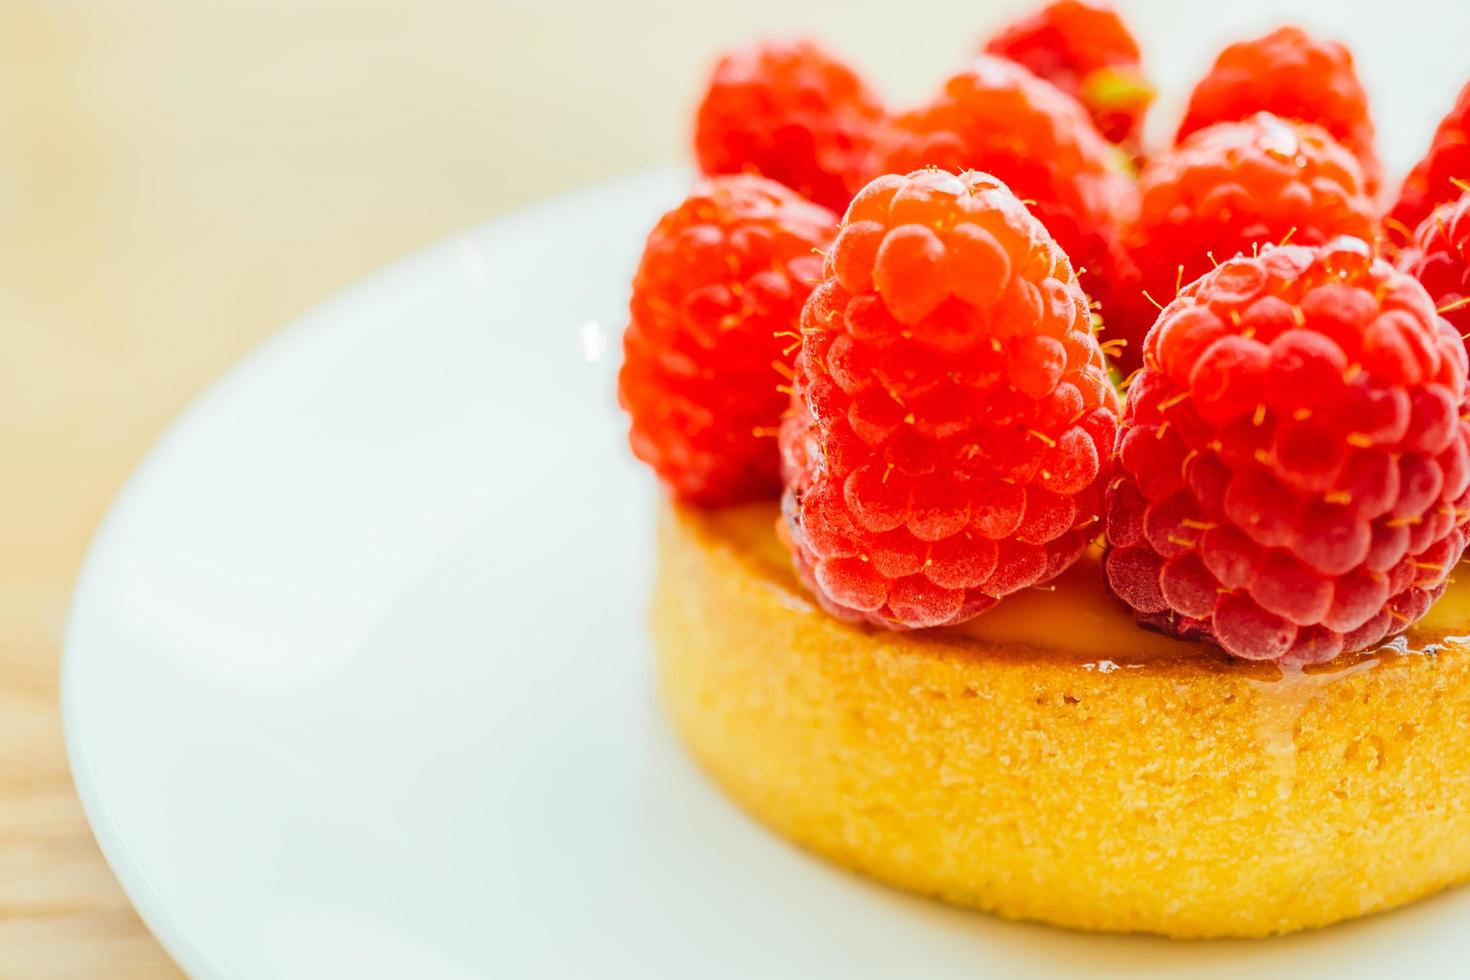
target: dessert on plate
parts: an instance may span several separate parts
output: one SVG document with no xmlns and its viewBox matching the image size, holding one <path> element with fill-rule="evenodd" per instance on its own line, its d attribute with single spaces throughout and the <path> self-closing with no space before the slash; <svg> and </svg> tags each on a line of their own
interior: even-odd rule
<svg viewBox="0 0 1470 980">
<path fill-rule="evenodd" d="M 1313 927 L 1400 905 L 1470 877 L 1470 577 L 1455 579 L 1470 533 L 1470 380 L 1457 318 L 1470 282 L 1461 187 L 1427 187 L 1420 168 L 1405 189 L 1427 215 L 1410 236 L 1389 229 L 1365 100 L 1346 49 L 1290 28 L 1227 49 L 1195 95 L 1177 147 L 1145 147 L 1138 134 L 1148 89 L 1135 49 L 1088 24 L 1123 24 L 1106 7 L 1062 0 L 1004 30 L 926 106 L 890 114 L 851 68 L 811 42 L 753 47 L 722 60 L 698 118 L 703 178 L 651 231 L 634 283 L 619 386 L 635 452 L 663 481 L 652 625 L 665 705 L 694 756 L 744 808 L 787 837 L 849 869 L 956 904 L 1069 927 L 1186 937 L 1259 936 Z M 1123 75 L 1111 104 L 1103 80 Z"/>
</svg>

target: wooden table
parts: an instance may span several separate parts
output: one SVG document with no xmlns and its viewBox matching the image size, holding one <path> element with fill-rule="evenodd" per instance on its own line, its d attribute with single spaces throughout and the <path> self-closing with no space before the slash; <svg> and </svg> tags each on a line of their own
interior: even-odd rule
<svg viewBox="0 0 1470 980">
<path fill-rule="evenodd" d="M 122 479 L 169 420 L 247 347 L 336 288 L 422 243 L 515 205 L 593 179 L 682 158 L 685 124 L 705 61 L 718 46 L 770 29 L 816 32 L 859 57 L 889 92 L 905 98 L 923 92 L 967 51 L 985 23 L 1022 4 L 943 0 L 920 17 L 895 17 L 890 0 L 756 0 L 711 6 L 663 0 L 588 5 L 567 0 L 441 0 L 379 4 L 348 0 L 6 0 L 0 3 L 0 977 L 165 977 L 178 973 L 132 911 L 92 842 L 67 773 L 57 708 L 57 664 L 70 589 L 89 539 Z M 1456 32 L 1430 30 L 1432 10 L 1402 12 L 1422 22 L 1377 35 L 1357 15 L 1378 5 L 1352 0 L 1335 6 L 1333 18 L 1357 44 L 1414 44 L 1415 58 L 1376 62 L 1374 83 L 1419 119 L 1391 113 L 1382 127 L 1392 136 L 1421 132 L 1435 111 L 1416 92 L 1445 91 L 1470 68 L 1452 61 Z M 1189 6 L 1139 0 L 1146 35 L 1190 39 L 1169 49 L 1161 73 L 1180 84 L 1197 72 L 1216 42 L 1199 31 Z M 1237 35 L 1258 26 L 1272 0 L 1212 10 L 1216 30 Z M 1420 45 L 1440 42 L 1440 53 L 1419 57 Z M 1415 152 L 1406 147 L 1388 154 L 1401 163 Z"/>
</svg>

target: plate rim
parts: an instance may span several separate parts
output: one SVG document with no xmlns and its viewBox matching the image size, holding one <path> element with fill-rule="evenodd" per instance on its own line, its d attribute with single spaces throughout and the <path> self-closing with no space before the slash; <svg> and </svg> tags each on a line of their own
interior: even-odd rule
<svg viewBox="0 0 1470 980">
<path fill-rule="evenodd" d="M 86 746 L 93 737 L 77 691 L 84 686 L 88 660 L 104 653 L 81 649 L 77 638 L 82 620 L 91 613 L 100 576 L 107 565 L 128 501 L 145 490 L 167 452 L 229 389 L 289 352 L 291 347 L 335 320 L 335 314 L 369 291 L 411 274 L 416 267 L 444 260 L 471 239 L 495 235 L 513 236 L 520 229 L 545 223 L 565 212 L 574 212 L 590 200 L 688 182 L 691 172 L 681 165 L 630 169 L 527 202 L 440 236 L 380 264 L 321 297 L 255 342 L 211 380 L 155 435 L 116 490 L 90 538 L 74 579 L 63 622 L 58 669 L 60 718 L 68 772 L 89 829 L 107 865 L 139 918 L 176 964 L 190 977 L 229 976 L 226 965 L 173 907 L 134 852 L 127 835 L 116 819 Z"/>
</svg>

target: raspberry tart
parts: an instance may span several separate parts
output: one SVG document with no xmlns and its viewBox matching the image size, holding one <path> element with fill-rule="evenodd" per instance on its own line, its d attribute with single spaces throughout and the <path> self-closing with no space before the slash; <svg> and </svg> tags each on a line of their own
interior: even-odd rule
<svg viewBox="0 0 1470 980">
<path fill-rule="evenodd" d="M 664 704 L 693 754 L 734 799 L 777 832 L 847 868 L 950 903 L 1074 928 L 1187 937 L 1261 936 L 1310 928 L 1396 906 L 1470 878 L 1470 578 L 1455 579 L 1470 531 L 1470 379 L 1464 343 L 1444 310 L 1462 295 L 1458 205 L 1450 204 L 1395 265 L 1384 258 L 1359 159 L 1328 135 L 1341 120 L 1228 114 L 1238 97 L 1210 103 L 1219 121 L 1158 158 L 1157 174 L 1190 174 L 1156 224 L 1119 214 L 1097 232 L 1149 255 L 1149 270 L 1186 265 L 1134 349 L 1138 370 L 1124 387 L 1073 260 L 1034 199 L 964 156 L 966 142 L 934 137 L 959 158 L 947 168 L 883 172 L 920 133 L 942 134 L 957 115 L 930 107 L 876 141 L 872 175 L 838 218 L 763 177 L 712 177 L 657 226 L 636 281 L 620 388 L 638 452 L 665 480 L 651 621 Z M 1317 86 L 1298 78 L 1255 110 L 1308 105 L 1298 93 L 1337 90 L 1352 62 L 1331 46 Z M 1244 193 L 1224 216 L 1206 202 L 1210 172 L 1235 160 L 1244 186 L 1272 189 L 1270 201 Z M 1073 96 L 1030 74 L 1007 90 L 1052 107 Z M 963 103 L 974 79 L 1012 77 L 989 58 L 948 91 Z M 972 141 L 971 151 L 1017 168 L 1019 148 Z M 1085 110 L 1050 113 L 1087 131 L 1077 146 L 1102 140 Z M 1104 292 L 1132 279 L 1124 261 Z M 767 158 L 749 170 L 784 172 Z"/>
</svg>

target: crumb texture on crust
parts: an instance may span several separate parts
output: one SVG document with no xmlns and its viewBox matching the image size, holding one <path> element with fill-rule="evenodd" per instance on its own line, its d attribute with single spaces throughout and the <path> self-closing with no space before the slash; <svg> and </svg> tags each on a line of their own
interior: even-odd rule
<svg viewBox="0 0 1470 980">
<path fill-rule="evenodd" d="M 1464 586 L 1454 587 L 1408 638 L 1409 655 L 1386 651 L 1284 676 L 1272 665 L 1227 663 L 1204 648 L 1145 634 L 1080 580 L 1064 579 L 1047 598 L 1060 612 L 1001 625 L 996 636 L 958 630 L 899 635 L 840 622 L 815 608 L 779 563 L 772 506 L 706 513 L 666 507 L 661 517 L 653 622 L 663 697 L 676 726 L 699 761 L 739 803 L 775 830 L 831 860 L 899 887 L 1010 917 L 1090 930 L 1151 932 L 1180 938 L 1266 935 L 1310 928 L 1400 905 L 1470 877 L 1470 651 L 1460 633 L 1470 633 Z M 1098 635 L 1117 648 L 1100 657 Z"/>
</svg>

